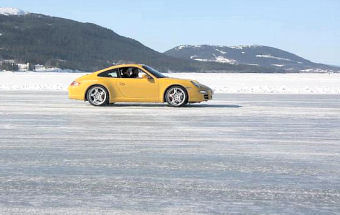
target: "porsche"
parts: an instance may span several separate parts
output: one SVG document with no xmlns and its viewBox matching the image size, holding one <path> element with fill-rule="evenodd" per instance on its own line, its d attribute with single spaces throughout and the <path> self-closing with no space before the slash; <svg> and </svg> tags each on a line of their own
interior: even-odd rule
<svg viewBox="0 0 340 215">
<path fill-rule="evenodd" d="M 119 102 L 145 102 L 162 103 L 167 102 L 169 106 L 178 107 L 184 106 L 188 103 L 198 103 L 212 99 L 213 91 L 208 87 L 194 80 L 188 80 L 168 77 L 149 66 L 141 64 L 123 64 L 121 65 L 112 66 L 96 72 L 82 76 L 73 81 L 68 88 L 69 98 L 74 99 L 88 101 L 91 105 L 98 106 L 102 106 Z"/>
</svg>

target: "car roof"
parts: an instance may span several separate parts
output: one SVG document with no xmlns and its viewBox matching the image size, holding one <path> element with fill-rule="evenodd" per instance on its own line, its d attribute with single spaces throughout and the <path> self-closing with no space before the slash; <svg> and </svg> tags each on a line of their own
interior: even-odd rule
<svg viewBox="0 0 340 215">
<path fill-rule="evenodd" d="M 145 65 L 143 64 L 117 64 L 119 65 L 115 65 L 102 69 L 95 72 L 93 73 L 98 73 L 113 69 L 125 67 L 139 67 L 139 68 Z"/>
</svg>

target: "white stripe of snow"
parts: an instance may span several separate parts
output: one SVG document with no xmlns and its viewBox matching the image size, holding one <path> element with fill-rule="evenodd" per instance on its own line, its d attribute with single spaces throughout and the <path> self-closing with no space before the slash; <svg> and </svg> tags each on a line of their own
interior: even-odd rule
<svg viewBox="0 0 340 215">
<path fill-rule="evenodd" d="M 227 52 L 217 49 L 214 49 L 217 51 L 221 53 L 222 54 L 226 54 Z"/>
<path fill-rule="evenodd" d="M 179 78 L 194 79 L 212 88 L 217 93 L 241 93 L 264 94 L 340 94 L 340 73 L 321 74 L 319 73 L 300 73 L 280 74 L 238 73 L 171 73 L 166 75 Z M 20 72 L 15 73 L 11 72 L 0 72 L 0 90 L 53 90 L 66 91 L 69 84 L 75 79 L 85 74 L 86 73 L 60 73 Z"/>
<path fill-rule="evenodd" d="M 208 62 L 215 62 L 224 63 L 233 64 L 237 64 L 237 61 L 233 59 L 229 59 L 222 56 L 217 56 L 214 54 L 212 55 L 216 58 L 214 59 L 210 59 L 194 58 L 198 56 L 195 55 L 190 57 L 192 59 L 197 61 Z"/>
<path fill-rule="evenodd" d="M 285 65 L 279 64 L 272 64 L 273 66 L 282 67 Z"/>
<path fill-rule="evenodd" d="M 224 63 L 235 64 L 237 63 L 237 61 L 233 59 L 229 59 L 222 56 L 217 56 L 216 58 L 215 56 L 215 61 L 220 63 Z"/>
<path fill-rule="evenodd" d="M 292 61 L 292 60 L 284 58 L 277 57 L 270 55 L 256 55 L 256 57 L 261 58 L 259 57 L 264 58 L 268 58 L 280 60 L 288 61 Z"/>
</svg>

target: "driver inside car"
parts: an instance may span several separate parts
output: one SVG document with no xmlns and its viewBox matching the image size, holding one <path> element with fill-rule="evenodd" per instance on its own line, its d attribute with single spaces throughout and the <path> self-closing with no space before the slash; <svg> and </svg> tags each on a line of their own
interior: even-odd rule
<svg viewBox="0 0 340 215">
<path fill-rule="evenodd" d="M 132 73 L 131 77 L 134 78 L 138 78 L 139 76 L 139 72 L 138 68 L 130 68 L 132 69 Z"/>
<path fill-rule="evenodd" d="M 133 68 L 129 67 L 131 68 L 127 68 L 122 71 L 122 77 L 125 78 L 137 78 L 138 76 L 139 71 L 138 70 L 137 68 Z"/>
<path fill-rule="evenodd" d="M 132 74 L 131 70 L 128 70 L 131 68 L 125 68 L 127 69 L 123 69 L 122 74 L 122 78 L 130 78 L 131 74 Z"/>
</svg>

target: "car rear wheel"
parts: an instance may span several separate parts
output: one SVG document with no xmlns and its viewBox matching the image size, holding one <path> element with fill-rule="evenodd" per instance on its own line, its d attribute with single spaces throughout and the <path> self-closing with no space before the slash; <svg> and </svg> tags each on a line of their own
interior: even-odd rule
<svg viewBox="0 0 340 215">
<path fill-rule="evenodd" d="M 108 104 L 109 96 L 109 95 L 107 91 L 104 87 L 100 86 L 92 86 L 88 91 L 87 95 L 87 99 L 91 105 L 98 106 L 103 106 Z"/>
<path fill-rule="evenodd" d="M 187 104 L 188 100 L 188 96 L 186 91 L 183 87 L 179 86 L 174 86 L 172 87 L 171 87 L 167 90 L 165 98 L 166 98 L 166 101 L 170 106 L 177 107 L 183 106 Z"/>
</svg>

